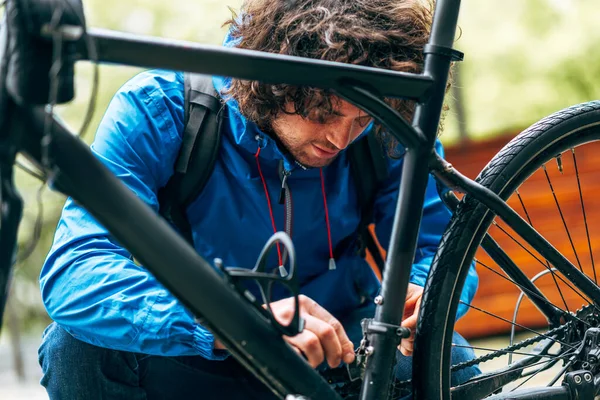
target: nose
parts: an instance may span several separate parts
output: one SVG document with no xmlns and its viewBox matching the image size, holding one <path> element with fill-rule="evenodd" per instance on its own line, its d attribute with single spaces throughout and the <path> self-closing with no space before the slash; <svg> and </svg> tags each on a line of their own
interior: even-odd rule
<svg viewBox="0 0 600 400">
<path fill-rule="evenodd" d="M 335 125 L 328 133 L 326 137 L 329 142 L 338 149 L 341 150 L 345 149 L 360 133 L 360 131 L 356 132 L 354 125 L 353 120 L 346 121 Z"/>
</svg>

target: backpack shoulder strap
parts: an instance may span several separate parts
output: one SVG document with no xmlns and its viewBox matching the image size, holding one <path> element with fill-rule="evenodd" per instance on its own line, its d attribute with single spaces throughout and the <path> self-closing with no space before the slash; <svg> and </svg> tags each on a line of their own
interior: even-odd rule
<svg viewBox="0 0 600 400">
<path fill-rule="evenodd" d="M 364 255 L 365 250 L 368 249 L 381 273 L 383 273 L 385 262 L 377 245 L 376 240 L 369 229 L 369 225 L 373 222 L 373 212 L 374 204 L 378 190 L 388 176 L 388 166 L 384 150 L 379 140 L 372 133 L 349 146 L 349 156 L 350 170 L 356 187 L 359 207 L 361 214 L 358 230 L 358 243 L 360 253 Z"/>
<path fill-rule="evenodd" d="M 213 86 L 211 77 L 204 75 L 184 73 L 184 127 L 181 147 L 175 163 L 174 173 L 168 182 L 159 192 L 158 196 L 160 207 L 160 214 L 177 227 L 188 242 L 193 243 L 190 224 L 188 223 L 186 209 L 201 192 L 211 175 L 218 155 L 222 117 L 220 112 L 221 106 L 220 99 Z"/>
</svg>

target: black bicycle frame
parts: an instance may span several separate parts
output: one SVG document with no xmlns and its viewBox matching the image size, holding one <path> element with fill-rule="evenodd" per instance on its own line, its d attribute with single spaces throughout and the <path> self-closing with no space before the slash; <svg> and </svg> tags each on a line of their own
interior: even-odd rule
<svg viewBox="0 0 600 400">
<path fill-rule="evenodd" d="M 427 181 L 430 168 L 443 180 L 475 196 L 493 211 L 507 220 L 538 251 L 577 284 L 583 284 L 597 303 L 600 298 L 597 288 L 587 287 L 586 277 L 529 226 L 495 194 L 458 174 L 441 160 L 431 157 L 438 128 L 450 65 L 458 54 L 452 48 L 461 0 L 437 0 L 430 39 L 427 47 L 423 74 L 414 74 L 244 50 L 130 35 L 90 29 L 86 41 L 80 40 L 78 46 L 80 60 L 90 59 L 85 43 L 95 42 L 94 61 L 185 71 L 276 83 L 284 83 L 332 89 L 342 97 L 362 108 L 382 124 L 406 149 L 398 200 L 379 303 L 368 337 L 373 350 L 369 357 L 360 398 L 364 400 L 377 400 L 386 397 L 395 358 L 395 347 L 400 341 L 396 330 L 400 325 L 411 267 L 414 259 Z M 223 277 L 160 218 L 114 177 L 66 127 L 55 119 L 51 121 L 52 140 L 48 148 L 55 167 L 47 172 L 53 187 L 70 196 L 83 205 L 101 223 L 177 297 L 226 345 L 233 355 L 280 397 L 290 394 L 301 394 L 313 400 L 335 399 L 340 398 L 319 375 L 288 346 L 269 322 L 224 281 Z M 10 119 L 2 125 L 10 130 L 9 138 L 18 138 L 19 150 L 43 170 L 41 139 L 48 126 L 48 116 L 42 107 L 17 106 L 13 101 L 3 106 Z M 414 100 L 418 103 L 412 124 L 407 122 L 383 101 L 383 97 L 401 97 Z M 13 250 L 14 241 L 0 242 L 0 257 Z M 419 384 L 426 384 L 415 375 L 417 396 Z M 2 172 L 13 170 L 2 165 Z"/>
</svg>

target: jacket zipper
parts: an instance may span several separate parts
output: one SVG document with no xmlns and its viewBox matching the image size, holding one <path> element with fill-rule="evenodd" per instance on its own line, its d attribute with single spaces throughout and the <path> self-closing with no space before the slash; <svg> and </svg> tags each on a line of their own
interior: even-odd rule
<svg viewBox="0 0 600 400">
<path fill-rule="evenodd" d="M 284 205 L 285 220 L 284 223 L 284 230 L 291 238 L 292 232 L 292 219 L 293 215 L 292 210 L 292 202 L 291 193 L 287 181 L 288 177 L 291 175 L 291 171 L 286 170 L 283 165 L 283 160 L 279 166 L 279 173 L 281 181 L 281 189 L 279 199 L 279 203 Z M 281 276 L 287 276 L 287 271 L 284 266 L 287 261 L 287 251 L 284 249 L 282 260 L 282 266 L 280 266 L 279 270 Z"/>
</svg>

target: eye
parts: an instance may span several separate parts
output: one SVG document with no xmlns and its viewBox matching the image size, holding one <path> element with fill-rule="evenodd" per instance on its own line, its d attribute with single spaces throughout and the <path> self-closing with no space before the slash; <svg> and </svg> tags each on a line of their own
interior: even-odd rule
<svg viewBox="0 0 600 400">
<path fill-rule="evenodd" d="M 365 115 L 366 116 L 362 116 L 355 119 L 359 126 L 364 128 L 365 127 L 372 121 L 372 117 Z"/>
<path fill-rule="evenodd" d="M 305 118 L 312 123 L 320 125 L 325 125 L 332 124 L 338 121 L 339 120 L 339 116 L 334 114 L 329 114 L 314 112 L 312 112 Z"/>
</svg>

